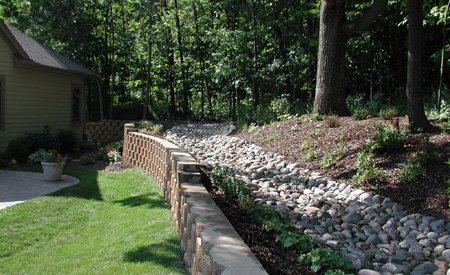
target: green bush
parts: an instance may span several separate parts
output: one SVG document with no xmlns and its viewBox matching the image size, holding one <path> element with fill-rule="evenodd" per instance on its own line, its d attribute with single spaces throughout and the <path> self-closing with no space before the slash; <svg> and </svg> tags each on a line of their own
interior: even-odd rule
<svg viewBox="0 0 450 275">
<path fill-rule="evenodd" d="M 357 154 L 357 158 L 354 165 L 356 172 L 355 176 L 352 178 L 359 184 L 366 182 L 371 182 L 376 180 L 384 175 L 384 171 L 376 165 L 376 161 L 374 160 L 374 156 L 370 149 L 364 148 Z"/>
<path fill-rule="evenodd" d="M 80 157 L 80 164 L 85 166 L 88 165 L 92 165 L 96 163 L 96 159 L 94 154 L 87 154 Z"/>
<path fill-rule="evenodd" d="M 109 163 L 113 163 L 120 162 L 122 160 L 122 156 L 121 153 L 115 150 L 114 150 L 107 152 L 107 161 L 111 162 Z"/>
<path fill-rule="evenodd" d="M 358 107 L 353 111 L 352 116 L 353 118 L 357 120 L 363 120 L 369 118 L 371 114 L 370 112 L 367 108 L 363 107 Z"/>
<path fill-rule="evenodd" d="M 242 204 L 246 204 L 250 203 L 253 199 L 252 193 L 251 191 L 245 182 L 241 180 L 236 178 L 236 174 L 231 168 L 227 167 L 215 167 L 211 173 L 211 182 L 214 187 L 222 189 L 225 193 L 225 194 L 229 196 L 237 199 Z"/>
<path fill-rule="evenodd" d="M 396 108 L 394 107 L 386 107 L 388 108 L 383 108 L 378 112 L 378 116 L 382 118 L 387 120 L 395 118 L 398 114 L 398 112 Z"/>
<path fill-rule="evenodd" d="M 160 124 L 155 124 L 154 122 L 147 120 L 141 120 L 136 124 L 137 128 L 138 131 L 145 134 L 159 134 L 162 132 L 163 126 Z"/>
<path fill-rule="evenodd" d="M 426 169 L 422 162 L 418 159 L 414 159 L 407 162 L 401 167 L 400 174 L 401 180 L 405 182 L 412 182 L 419 178 L 420 177 L 425 175 L 426 173 Z"/>
<path fill-rule="evenodd" d="M 428 144 L 423 151 L 419 153 L 412 159 L 408 161 L 401 167 L 400 174 L 401 180 L 405 182 L 412 182 L 426 175 L 426 169 L 434 153 L 433 148 Z"/>
<path fill-rule="evenodd" d="M 353 271 L 352 263 L 345 257 L 341 254 L 330 249 L 326 248 L 316 248 L 306 254 L 302 255 L 299 259 L 310 266 L 312 271 L 316 272 L 323 271 L 321 272 L 331 271 L 335 271 L 340 270 L 344 272 L 349 272 L 349 273 Z"/>
<path fill-rule="evenodd" d="M 373 138 L 371 146 L 373 150 L 378 151 L 386 151 L 395 150 L 403 148 L 404 144 L 408 137 L 408 133 L 405 131 L 399 131 L 395 129 L 392 125 L 388 124 L 389 125 L 379 126 L 377 135 Z"/>
<path fill-rule="evenodd" d="M 78 139 L 75 134 L 72 130 L 62 130 L 57 133 L 56 137 L 58 146 L 61 153 L 67 153 L 72 152 L 77 148 L 78 140 Z"/>
<path fill-rule="evenodd" d="M 312 250 L 313 249 L 318 247 L 317 243 L 310 237 L 307 235 L 289 231 L 285 231 L 277 235 L 276 240 L 282 244 L 282 246 L 286 248 L 293 247 L 295 248 L 297 252 L 302 253 L 308 252 Z"/>
<path fill-rule="evenodd" d="M 279 120 L 283 117 L 290 114 L 290 103 L 287 97 L 285 96 L 283 97 L 272 100 L 270 104 L 269 109 L 274 115 L 277 120 Z"/>
</svg>

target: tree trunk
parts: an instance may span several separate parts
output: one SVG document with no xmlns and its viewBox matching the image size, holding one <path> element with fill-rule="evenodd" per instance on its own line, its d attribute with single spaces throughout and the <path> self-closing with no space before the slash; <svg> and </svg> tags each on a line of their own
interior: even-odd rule
<svg viewBox="0 0 450 275">
<path fill-rule="evenodd" d="M 348 115 L 348 110 L 346 106 L 345 73 L 345 55 L 348 37 L 341 29 L 346 20 L 345 13 L 345 3 L 337 1 L 321 1 L 320 18 L 319 44 L 316 91 L 313 112 L 324 114 Z"/>
<path fill-rule="evenodd" d="M 433 130 L 433 126 L 429 122 L 425 115 L 423 101 L 423 91 L 422 87 L 423 79 L 422 65 L 423 49 L 423 0 L 409 0 L 408 11 L 408 56 L 407 79 L 406 96 L 407 94 L 407 109 L 410 129 L 414 132 L 419 131 L 429 131 Z"/>
<path fill-rule="evenodd" d="M 374 0 L 370 8 L 364 13 L 359 16 L 353 21 L 348 21 L 345 14 L 345 4 L 346 0 L 321 0 L 319 35 L 319 45 L 316 84 L 316 91 L 313 112 L 324 114 L 328 114 L 333 113 L 339 115 L 344 116 L 349 114 L 346 104 L 346 99 L 347 95 L 345 87 L 345 56 L 348 39 L 354 34 L 367 28 L 370 24 L 387 4 L 387 0 Z"/>
<path fill-rule="evenodd" d="M 253 51 L 254 73 L 252 78 L 252 82 L 254 99 L 254 110 L 256 113 L 259 103 L 260 100 L 258 80 L 257 76 L 258 72 L 258 57 L 257 40 L 256 19 L 256 0 L 253 0 L 252 3 L 251 12 L 252 18 L 253 40 Z"/>
</svg>

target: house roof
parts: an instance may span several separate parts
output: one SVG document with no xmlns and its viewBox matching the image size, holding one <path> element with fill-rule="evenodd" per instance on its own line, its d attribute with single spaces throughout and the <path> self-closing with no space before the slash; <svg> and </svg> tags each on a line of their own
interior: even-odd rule
<svg viewBox="0 0 450 275">
<path fill-rule="evenodd" d="M 75 73 L 91 76 L 96 76 L 96 74 L 80 65 L 74 62 L 53 50 L 46 46 L 40 43 L 11 26 L 8 25 L 1 20 L 0 21 L 0 28 L 5 34 L 15 48 L 19 52 L 20 56 L 16 57 L 16 63 L 19 65 L 34 67 L 33 66 L 43 67 Z"/>
</svg>

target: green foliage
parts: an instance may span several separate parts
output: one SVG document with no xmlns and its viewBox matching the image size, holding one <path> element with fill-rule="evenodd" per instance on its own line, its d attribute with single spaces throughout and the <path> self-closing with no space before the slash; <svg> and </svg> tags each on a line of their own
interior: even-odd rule
<svg viewBox="0 0 450 275">
<path fill-rule="evenodd" d="M 136 126 L 138 131 L 145 134 L 160 134 L 163 128 L 164 127 L 160 124 L 155 124 L 154 122 L 146 120 L 142 120 L 138 122 Z"/>
<path fill-rule="evenodd" d="M 106 157 L 108 162 L 113 163 L 120 162 L 122 159 L 122 154 L 119 152 L 115 150 L 113 150 L 108 152 Z"/>
<path fill-rule="evenodd" d="M 64 163 L 65 159 L 55 150 L 51 150 L 39 149 L 39 150 L 32 154 L 28 157 L 30 161 L 30 162 L 34 163 L 38 162 L 57 163 Z"/>
<path fill-rule="evenodd" d="M 282 137 L 277 133 L 269 133 L 265 135 L 263 139 L 266 142 L 270 142 L 279 140 Z"/>
<path fill-rule="evenodd" d="M 383 108 L 378 112 L 378 116 L 382 118 L 387 120 L 395 118 L 397 115 L 398 117 L 398 112 L 396 108 L 394 107 L 385 107 L 387 108 Z"/>
<path fill-rule="evenodd" d="M 307 150 L 307 151 L 304 155 L 304 159 L 310 161 L 314 160 L 316 157 L 316 149 L 315 147 L 311 147 L 311 148 Z"/>
<path fill-rule="evenodd" d="M 288 247 L 293 247 L 295 248 L 297 252 L 302 253 L 308 252 L 312 250 L 313 249 L 318 247 L 317 243 L 310 237 L 304 234 L 299 233 L 290 231 L 285 231 L 277 235 L 276 240 L 277 241 L 281 243 L 283 247 L 290 248 Z"/>
<path fill-rule="evenodd" d="M 352 264 L 348 259 L 339 253 L 332 250 L 328 248 L 317 248 L 304 255 L 300 256 L 300 260 L 305 263 L 309 265 L 314 272 L 318 272 L 320 271 L 324 272 L 329 271 L 338 272 L 337 269 L 342 271 L 351 273 L 353 271 Z M 335 272 L 331 274 L 336 274 Z"/>
<path fill-rule="evenodd" d="M 362 183 L 375 181 L 384 175 L 384 171 L 381 168 L 377 167 L 376 161 L 372 151 L 368 148 L 363 148 L 358 154 L 354 165 L 356 172 L 355 176 L 353 178 L 358 185 Z"/>
<path fill-rule="evenodd" d="M 386 151 L 397 150 L 403 148 L 404 144 L 408 137 L 408 132 L 404 131 L 399 131 L 389 124 L 378 127 L 378 131 L 377 135 L 373 138 L 371 146 L 373 150 L 378 151 Z"/>
<path fill-rule="evenodd" d="M 434 155 L 434 151 L 432 147 L 428 144 L 423 151 L 418 153 L 415 157 L 407 161 L 401 168 L 400 173 L 400 177 L 402 181 L 407 182 L 412 182 L 426 175 L 426 170 L 427 166 Z"/>
<path fill-rule="evenodd" d="M 370 111 L 365 107 L 358 107 L 353 111 L 352 116 L 353 118 L 357 120 L 364 120 L 370 117 Z"/>
<path fill-rule="evenodd" d="M 327 168 L 335 164 L 337 160 L 339 160 L 345 153 L 345 148 L 343 145 L 339 145 L 341 146 L 336 147 L 333 151 L 326 153 L 320 161 L 319 164 L 319 166 L 323 169 Z"/>
<path fill-rule="evenodd" d="M 287 98 L 288 97 L 280 97 L 282 98 L 278 98 L 271 101 L 269 109 L 274 115 L 277 120 L 280 120 L 285 117 L 285 116 L 290 114 L 290 103 Z"/>
<path fill-rule="evenodd" d="M 234 170 L 228 167 L 215 167 L 211 173 L 211 182 L 214 187 L 222 189 L 225 193 L 227 195 L 231 197 L 235 198 L 242 204 L 247 204 L 253 202 L 253 196 L 251 190 L 243 180 L 237 179 Z"/>
<path fill-rule="evenodd" d="M 339 117 L 335 115 L 329 115 L 331 116 L 326 116 L 325 115 L 324 120 L 328 126 L 328 127 L 332 128 L 336 128 L 340 126 L 339 121 Z"/>
<path fill-rule="evenodd" d="M 96 162 L 95 154 L 86 154 L 80 157 L 80 164 L 84 166 L 91 165 L 95 164 Z"/>
<path fill-rule="evenodd" d="M 313 141 L 309 140 L 311 139 L 306 139 L 299 145 L 299 149 L 302 151 L 305 151 L 311 149 L 313 146 Z"/>
</svg>

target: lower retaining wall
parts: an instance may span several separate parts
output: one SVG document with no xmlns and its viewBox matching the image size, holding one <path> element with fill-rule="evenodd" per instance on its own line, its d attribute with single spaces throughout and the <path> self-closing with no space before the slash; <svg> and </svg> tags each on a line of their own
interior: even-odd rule
<svg viewBox="0 0 450 275">
<path fill-rule="evenodd" d="M 176 224 L 178 234 L 184 254 L 184 260 L 192 274 L 267 274 L 263 267 L 240 237 L 223 213 L 217 206 L 201 182 L 199 165 L 193 157 L 183 151 L 177 146 L 163 139 L 136 132 L 135 124 L 125 124 L 124 129 L 123 160 L 124 162 L 144 169 L 158 183 L 164 196 L 170 204 L 172 217 Z"/>
<path fill-rule="evenodd" d="M 91 141 L 102 145 L 121 140 L 123 136 L 124 124 L 131 121 L 117 120 L 103 120 L 96 122 L 88 122 L 86 125 L 86 138 Z"/>
</svg>

